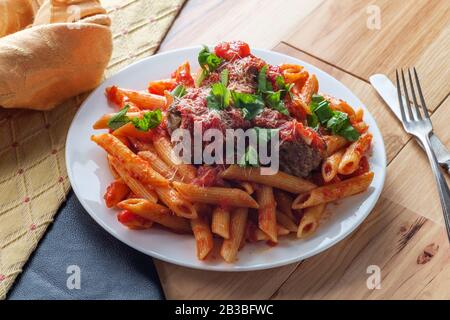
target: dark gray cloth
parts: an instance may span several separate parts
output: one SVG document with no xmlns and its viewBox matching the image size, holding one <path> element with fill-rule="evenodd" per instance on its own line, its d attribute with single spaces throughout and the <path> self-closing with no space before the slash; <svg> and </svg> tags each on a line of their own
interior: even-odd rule
<svg viewBox="0 0 450 320">
<path fill-rule="evenodd" d="M 88 214 L 83 208 L 73 192 L 69 193 L 66 203 L 61 206 L 54 222 L 49 229 L 33 255 L 24 267 L 24 271 L 18 278 L 7 299 L 144 299 L 164 299 L 163 294 L 157 274 L 151 258 L 127 246 L 116 239 L 100 227 Z M 69 276 L 69 287 L 77 287 L 78 274 L 80 281 L 80 289 L 68 289 L 67 284 Z"/>
</svg>

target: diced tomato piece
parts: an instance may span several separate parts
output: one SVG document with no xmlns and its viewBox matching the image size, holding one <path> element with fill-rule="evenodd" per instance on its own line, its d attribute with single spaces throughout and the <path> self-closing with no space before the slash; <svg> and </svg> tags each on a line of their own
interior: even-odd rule
<svg viewBox="0 0 450 320">
<path fill-rule="evenodd" d="M 224 59 L 229 61 L 234 60 L 238 58 L 242 58 L 247 56 L 250 55 L 250 48 L 248 44 L 242 41 L 232 41 L 230 42 L 222 42 L 217 45 L 214 50 L 216 55 Z"/>
<path fill-rule="evenodd" d="M 104 196 L 104 199 L 107 207 L 110 208 L 117 205 L 120 201 L 124 200 L 129 193 L 130 191 L 129 187 L 122 181 L 120 180 L 116 180 L 109 185 Z"/>
<path fill-rule="evenodd" d="M 128 210 L 123 210 L 119 212 L 117 217 L 119 222 L 131 229 L 144 229 L 148 228 L 152 226 L 152 221 L 143 218 L 135 214 Z"/>
<path fill-rule="evenodd" d="M 188 63 L 186 60 L 186 62 L 179 66 L 171 75 L 172 79 L 175 79 L 176 84 L 180 84 L 184 85 L 188 87 L 194 87 L 194 80 L 191 74 L 189 61 Z"/>
</svg>

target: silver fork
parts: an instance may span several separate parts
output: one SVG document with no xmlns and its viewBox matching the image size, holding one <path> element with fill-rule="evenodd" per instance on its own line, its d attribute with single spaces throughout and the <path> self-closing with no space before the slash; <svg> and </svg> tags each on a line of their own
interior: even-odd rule
<svg viewBox="0 0 450 320">
<path fill-rule="evenodd" d="M 449 240 L 450 242 L 450 191 L 442 173 L 440 171 L 438 162 L 434 153 L 431 148 L 429 136 L 432 131 L 432 125 L 426 105 L 423 96 L 416 70 L 417 69 L 413 68 L 415 81 L 423 112 L 423 116 L 422 116 L 418 102 L 417 104 L 416 91 L 412 78 L 410 69 L 408 69 L 409 84 L 411 91 L 414 104 L 414 111 L 410 102 L 408 91 L 403 70 L 401 70 L 401 75 L 403 88 L 405 99 L 402 99 L 402 94 L 401 90 L 398 70 L 396 70 L 396 75 L 398 96 L 402 120 L 406 131 L 417 138 L 424 147 L 437 183 L 441 205 L 443 210 L 444 219 Z"/>
</svg>

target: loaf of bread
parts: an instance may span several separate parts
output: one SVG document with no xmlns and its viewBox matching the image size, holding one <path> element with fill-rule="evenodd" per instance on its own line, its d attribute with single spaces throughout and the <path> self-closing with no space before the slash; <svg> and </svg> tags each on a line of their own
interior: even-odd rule
<svg viewBox="0 0 450 320">
<path fill-rule="evenodd" d="M 18 31 L 30 23 L 29 19 L 17 21 L 13 29 L 9 23 L 8 34 L 12 29 L 17 31 L 4 37 L 0 38 L 0 106 L 6 108 L 26 108 L 40 110 L 48 110 L 67 99 L 71 97 L 95 88 L 101 81 L 112 52 L 112 36 L 109 27 L 110 21 L 104 9 L 97 0 L 31 0 L 28 14 L 36 17 L 34 23 L 28 28 Z M 8 5 L 4 8 L 13 8 L 9 2 L 0 0 L 0 4 Z M 18 9 L 10 9 L 10 13 L 16 13 Z M 22 0 L 12 0 L 12 2 L 22 2 Z M 75 16 L 71 10 L 76 10 Z"/>
<path fill-rule="evenodd" d="M 47 0 L 42 5 L 36 15 L 33 25 L 38 25 L 63 22 L 74 22 L 81 21 L 86 18 L 93 18 L 97 15 L 103 15 L 105 18 L 106 10 L 101 5 L 99 0 Z M 105 21 L 107 21 L 109 26 L 109 18 Z"/>
<path fill-rule="evenodd" d="M 77 28 L 69 28 L 67 22 L 48 25 L 36 26 L 13 34 L 0 39 L 0 106 L 8 108 L 30 108 L 40 110 L 47 110 L 70 97 L 95 88 L 100 82 L 111 55 L 112 49 L 111 33 L 109 28 L 101 25 L 86 23 L 80 23 Z"/>
</svg>

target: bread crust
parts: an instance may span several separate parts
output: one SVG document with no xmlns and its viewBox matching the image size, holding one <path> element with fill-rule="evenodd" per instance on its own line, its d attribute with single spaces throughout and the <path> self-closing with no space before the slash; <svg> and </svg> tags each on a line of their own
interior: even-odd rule
<svg viewBox="0 0 450 320">
<path fill-rule="evenodd" d="M 0 39 L 0 106 L 7 108 L 29 108 L 39 110 L 48 110 L 72 96 L 88 91 L 96 87 L 101 81 L 112 52 L 112 40 L 110 28 L 101 25 L 81 22 L 74 29 L 69 23 L 60 23 L 38 26 L 20 31 Z"/>
</svg>

